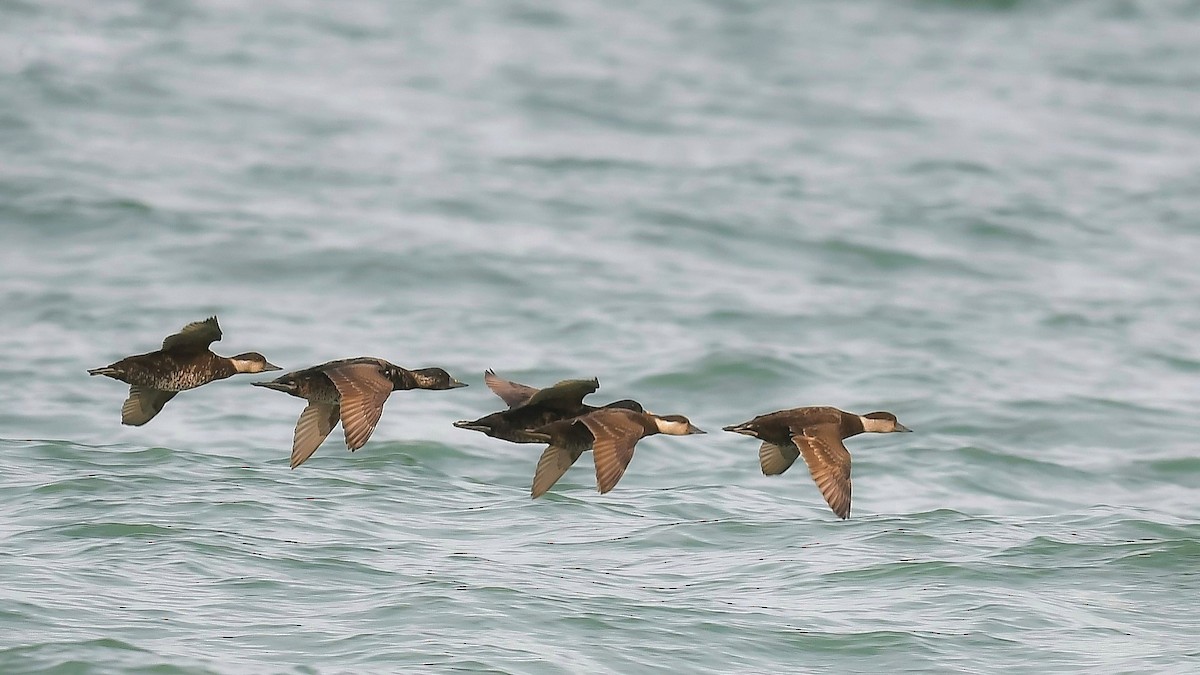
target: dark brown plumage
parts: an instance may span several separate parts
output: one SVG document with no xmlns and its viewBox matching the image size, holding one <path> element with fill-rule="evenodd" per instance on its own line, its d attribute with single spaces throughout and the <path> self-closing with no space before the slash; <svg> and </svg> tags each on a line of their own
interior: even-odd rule
<svg viewBox="0 0 1200 675">
<path fill-rule="evenodd" d="M 599 388 L 598 380 L 564 380 L 544 389 L 538 389 L 500 378 L 489 369 L 484 376 L 485 384 L 509 406 L 508 410 L 496 412 L 472 421 L 459 421 L 454 423 L 455 427 L 479 431 L 491 437 L 516 443 L 544 443 L 542 438 L 530 432 L 552 423 L 576 417 L 601 409 L 584 403 L 583 398 Z M 643 407 L 634 400 L 622 400 L 607 404 L 604 408 L 621 408 L 641 412 Z"/>
<path fill-rule="evenodd" d="M 347 448 L 353 452 L 366 444 L 381 416 L 384 404 L 393 391 L 416 389 L 443 390 L 468 386 L 453 378 L 442 368 L 408 370 L 382 359 L 367 356 L 333 361 L 287 374 L 268 382 L 257 382 L 252 384 L 281 391 L 309 401 L 298 420 L 295 430 L 290 464 L 293 469 L 305 462 L 317 449 L 340 420 L 342 424 Z"/>
<path fill-rule="evenodd" d="M 801 407 L 762 415 L 742 424 L 724 427 L 724 430 L 762 439 L 759 453 L 760 463 L 764 475 L 776 475 L 785 472 L 799 456 L 803 456 L 813 478 L 829 506 L 838 517 L 844 519 L 849 518 L 851 503 L 851 457 L 843 443 L 844 439 L 866 432 L 886 433 L 912 431 L 899 423 L 891 412 L 874 412 L 861 416 L 830 407 Z"/>
<path fill-rule="evenodd" d="M 210 351 L 209 346 L 223 337 L 217 319 L 214 315 L 206 320 L 188 324 L 177 333 L 164 338 L 161 350 L 127 357 L 108 366 L 89 370 L 90 375 L 103 375 L 131 384 L 130 393 L 122 408 L 122 424 L 140 426 L 152 419 L 178 392 L 190 389 L 240 373 L 253 373 L 280 370 L 257 352 L 248 352 L 232 357 L 219 356 Z"/>
<path fill-rule="evenodd" d="M 613 489 L 624 473 L 631 461 L 636 443 L 644 437 L 660 433 L 682 435 L 706 433 L 690 423 L 685 417 L 677 415 L 660 416 L 649 413 L 617 408 L 604 408 L 576 418 L 555 422 L 533 432 L 541 441 L 550 443 L 538 462 L 531 490 L 531 496 L 536 499 L 550 489 L 585 451 L 593 450 L 598 491 L 603 494 Z"/>
</svg>

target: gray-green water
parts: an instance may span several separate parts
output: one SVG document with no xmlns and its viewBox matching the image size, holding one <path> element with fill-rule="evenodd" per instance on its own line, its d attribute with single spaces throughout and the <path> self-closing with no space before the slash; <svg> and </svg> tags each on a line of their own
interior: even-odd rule
<svg viewBox="0 0 1200 675">
<path fill-rule="evenodd" d="M 755 672 L 1195 672 L 1200 666 L 1200 460 L 1196 437 L 1200 390 L 1200 5 L 1194 2 L 360 2 L 4 1 L 0 17 L 0 672 L 307 673 L 489 670 L 516 673 Z M 142 429 L 118 424 L 123 385 L 84 374 L 214 312 L 223 322 L 222 354 L 258 349 L 286 369 L 364 353 L 409 366 L 440 365 L 473 385 L 464 391 L 395 393 L 369 445 L 351 456 L 333 437 L 303 468 L 288 470 L 288 449 L 301 402 L 235 378 L 182 394 Z M 587 457 L 542 501 L 527 498 L 538 447 L 509 445 L 450 425 L 499 408 L 480 380 L 485 367 L 531 385 L 597 375 L 600 401 L 631 397 L 717 433 L 645 440 L 617 490 L 597 496 Z M 837 522 L 800 466 L 780 478 L 759 474 L 755 442 L 718 429 L 770 410 L 806 404 L 893 411 L 918 433 L 854 438 L 855 516 Z"/>
</svg>

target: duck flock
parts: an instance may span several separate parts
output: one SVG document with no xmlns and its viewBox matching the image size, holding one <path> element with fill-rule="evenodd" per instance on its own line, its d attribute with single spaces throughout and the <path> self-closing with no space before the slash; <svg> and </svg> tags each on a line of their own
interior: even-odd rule
<svg viewBox="0 0 1200 675">
<path fill-rule="evenodd" d="M 565 380 L 541 389 L 505 380 L 488 369 L 483 381 L 508 407 L 475 420 L 454 422 L 454 426 L 510 442 L 547 445 L 536 466 L 531 489 L 533 499 L 545 494 L 586 451 L 592 451 L 599 493 L 612 491 L 628 467 L 638 440 L 658 433 L 679 436 L 705 433 L 682 415 L 659 415 L 644 409 L 636 400 L 620 400 L 596 408 L 582 400 L 599 388 L 598 380 Z M 406 369 L 380 358 L 362 357 L 331 361 L 254 384 L 307 400 L 296 424 L 291 457 L 292 469 L 306 462 L 340 421 L 347 448 L 353 451 L 365 446 L 381 416 L 384 404 L 393 391 L 417 389 L 444 390 L 468 386 L 440 368 Z M 851 501 L 851 458 L 842 440 L 866 432 L 885 433 L 910 431 L 889 411 L 856 415 L 826 405 L 786 409 L 762 415 L 723 430 L 760 439 L 759 460 L 764 475 L 782 475 L 801 455 L 826 502 L 839 518 L 849 518 Z M 283 370 L 255 351 L 224 358 L 211 352 L 210 345 L 223 337 L 216 316 L 187 325 L 164 340 L 160 350 L 127 357 L 108 366 L 87 371 L 92 375 L 103 375 L 130 384 L 130 392 L 122 408 L 122 424 L 140 426 L 152 420 L 177 393 L 237 374 Z"/>
</svg>

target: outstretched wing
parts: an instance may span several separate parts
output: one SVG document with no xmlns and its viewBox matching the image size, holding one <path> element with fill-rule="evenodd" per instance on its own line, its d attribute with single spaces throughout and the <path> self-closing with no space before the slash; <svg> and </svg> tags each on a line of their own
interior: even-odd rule
<svg viewBox="0 0 1200 675">
<path fill-rule="evenodd" d="M 568 449 L 551 444 L 543 453 L 536 468 L 531 489 L 531 498 L 538 498 L 547 492 L 566 472 L 582 454 L 583 448 Z"/>
<path fill-rule="evenodd" d="M 759 452 L 760 464 L 764 475 L 780 475 L 789 469 L 800 454 L 796 445 L 789 444 L 785 446 L 777 445 L 768 441 L 762 441 Z"/>
<path fill-rule="evenodd" d="M 813 479 L 826 501 L 837 516 L 842 519 L 849 518 L 851 503 L 851 457 L 841 440 L 838 427 L 833 424 L 822 424 L 804 428 L 798 432 L 794 428 L 792 438 L 807 464 Z"/>
<path fill-rule="evenodd" d="M 169 400 L 175 396 L 178 392 L 160 390 L 138 385 L 131 385 L 129 395 L 122 407 L 122 424 L 134 426 L 142 426 L 158 414 Z"/>
<path fill-rule="evenodd" d="M 310 402 L 300 415 L 295 430 L 290 465 L 293 469 L 304 463 L 316 451 L 339 421 L 340 413 L 340 406 L 336 404 Z"/>
<path fill-rule="evenodd" d="M 500 378 L 490 369 L 485 372 L 484 379 L 486 386 L 505 402 L 510 408 L 516 407 L 525 403 L 539 391 L 538 389 Z"/>
<path fill-rule="evenodd" d="M 582 405 L 583 398 L 598 389 L 599 385 L 597 379 L 585 380 L 563 380 L 550 387 L 539 390 L 523 404 L 529 406 L 539 405 L 554 409 L 560 409 L 572 414 L 577 414 Z"/>
<path fill-rule="evenodd" d="M 189 323 L 178 332 L 165 338 L 162 345 L 163 351 L 188 352 L 206 350 L 212 342 L 221 340 L 222 334 L 215 315 L 203 321 Z"/>
<path fill-rule="evenodd" d="M 624 473 L 632 459 L 635 445 L 645 435 L 645 429 L 632 415 L 630 411 L 619 409 L 601 409 L 580 418 L 595 438 L 592 447 L 594 458 L 598 491 L 603 494 L 613 489 Z"/>
<path fill-rule="evenodd" d="M 340 396 L 341 419 L 347 448 L 352 451 L 359 449 L 366 443 L 381 417 L 383 406 L 393 389 L 393 382 L 384 375 L 379 366 L 373 363 L 350 363 L 330 368 L 324 371 L 337 388 Z"/>
</svg>

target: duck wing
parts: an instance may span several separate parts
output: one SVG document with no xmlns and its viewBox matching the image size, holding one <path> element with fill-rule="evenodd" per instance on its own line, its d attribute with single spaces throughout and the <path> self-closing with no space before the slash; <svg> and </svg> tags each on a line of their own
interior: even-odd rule
<svg viewBox="0 0 1200 675">
<path fill-rule="evenodd" d="M 485 372 L 484 380 L 487 387 L 508 405 L 510 409 L 524 404 L 539 391 L 539 389 L 500 378 L 490 369 Z"/>
<path fill-rule="evenodd" d="M 598 491 L 603 494 L 613 489 L 624 473 L 632 459 L 635 445 L 645 434 L 646 428 L 634 417 L 635 413 L 621 409 L 601 409 L 578 419 L 590 430 L 595 439 L 592 445 L 594 458 Z"/>
<path fill-rule="evenodd" d="M 324 370 L 325 374 L 334 384 L 340 395 L 340 414 L 347 448 L 352 451 L 359 449 L 367 442 L 381 416 L 384 403 L 393 390 L 393 382 L 383 374 L 377 363 L 347 363 Z"/>
<path fill-rule="evenodd" d="M 160 390 L 140 385 L 131 385 L 129 395 L 122 407 L 122 425 L 140 426 L 145 424 L 158 414 L 169 400 L 175 396 L 178 392 Z"/>
<path fill-rule="evenodd" d="M 759 454 L 760 464 L 764 475 L 780 475 L 789 469 L 800 454 L 798 446 L 790 443 L 786 445 L 780 445 L 764 440 L 760 447 Z"/>
<path fill-rule="evenodd" d="M 569 447 L 551 444 L 543 453 L 540 458 L 536 469 L 531 488 L 531 498 L 539 498 L 552 487 L 580 457 L 585 449 L 584 447 Z"/>
<path fill-rule="evenodd" d="M 557 409 L 564 410 L 572 414 L 578 414 L 583 405 L 582 401 L 584 397 L 596 391 L 599 386 L 597 379 L 585 380 L 563 380 L 551 386 L 537 391 L 524 402 L 523 406 L 540 406 Z"/>
<path fill-rule="evenodd" d="M 310 402 L 302 412 L 298 420 L 295 430 L 290 465 L 292 469 L 301 465 L 314 453 L 327 437 L 338 422 L 340 417 L 340 406 L 336 404 Z"/>
<path fill-rule="evenodd" d="M 837 424 L 828 423 L 805 427 L 799 430 L 793 428 L 792 440 L 803 456 L 814 481 L 833 512 L 841 519 L 846 519 L 850 516 L 851 496 L 851 456 L 842 441 Z"/>
<path fill-rule="evenodd" d="M 185 353 L 206 350 L 212 342 L 221 340 L 222 334 L 215 315 L 203 321 L 189 323 L 178 332 L 165 338 L 162 345 L 162 350 Z"/>
</svg>

